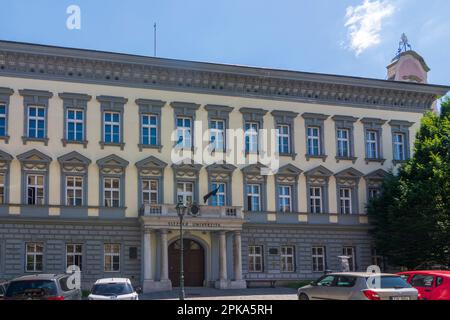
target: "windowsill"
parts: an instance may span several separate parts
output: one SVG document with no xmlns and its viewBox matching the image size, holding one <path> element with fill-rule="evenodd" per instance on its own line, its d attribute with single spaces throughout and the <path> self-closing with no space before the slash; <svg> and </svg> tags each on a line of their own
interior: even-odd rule
<svg viewBox="0 0 450 320">
<path fill-rule="evenodd" d="M 65 147 L 70 144 L 84 145 L 82 146 L 85 148 L 87 148 L 88 141 L 87 140 L 77 141 L 78 140 L 73 140 L 61 139 L 61 141 L 64 147 Z"/>
<path fill-rule="evenodd" d="M 404 164 L 409 160 L 404 159 L 406 160 L 392 160 L 393 164 L 396 165 L 400 164 Z"/>
<path fill-rule="evenodd" d="M 283 157 L 291 157 L 293 161 L 294 159 L 295 161 L 295 159 L 297 155 L 297 153 L 278 153 L 278 156 Z"/>
<path fill-rule="evenodd" d="M 116 143 L 104 142 L 102 141 L 98 143 L 101 145 L 101 146 L 103 150 L 105 146 L 118 147 L 120 147 L 122 151 L 123 150 L 124 150 L 125 143 Z"/>
<path fill-rule="evenodd" d="M 7 136 L 0 136 L 0 140 L 4 140 L 6 144 L 10 144 L 9 143 L 10 136 L 6 135 Z"/>
<path fill-rule="evenodd" d="M 162 145 L 154 145 L 142 144 L 138 144 L 139 151 L 142 152 L 144 148 L 145 149 L 157 149 L 160 153 L 163 147 Z"/>
<path fill-rule="evenodd" d="M 337 163 L 339 163 L 341 161 L 352 161 L 353 165 L 355 163 L 358 158 L 356 157 L 344 157 L 336 156 L 335 158 Z"/>
<path fill-rule="evenodd" d="M 24 145 L 26 145 L 28 141 L 29 142 L 42 142 L 46 145 L 44 146 L 48 146 L 48 144 L 49 138 L 41 138 L 27 137 L 23 136 L 22 139 Z"/>
<path fill-rule="evenodd" d="M 366 165 L 367 164 L 371 163 L 369 162 L 381 163 L 382 166 L 386 160 L 387 159 L 379 158 L 365 158 Z"/>
<path fill-rule="evenodd" d="M 325 162 L 328 156 L 326 155 L 312 155 L 306 154 L 305 157 L 308 162 L 311 159 L 320 159 L 324 162 Z"/>
<path fill-rule="evenodd" d="M 101 209 L 110 210 L 125 210 L 128 208 L 126 207 L 112 207 L 100 206 L 97 208 Z"/>
</svg>

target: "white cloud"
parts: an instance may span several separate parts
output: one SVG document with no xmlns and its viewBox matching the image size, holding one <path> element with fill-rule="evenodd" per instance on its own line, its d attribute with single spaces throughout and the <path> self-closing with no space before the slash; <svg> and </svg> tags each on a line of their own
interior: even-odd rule
<svg viewBox="0 0 450 320">
<path fill-rule="evenodd" d="M 380 43 L 380 33 L 382 29 L 382 21 L 394 14 L 395 6 L 387 0 L 385 1 L 375 1 L 365 0 L 362 4 L 354 7 L 352 6 L 347 7 L 346 12 L 346 21 L 344 26 L 348 28 L 349 44 L 349 48 L 355 51 L 356 55 L 357 56 L 367 49 Z"/>
</svg>

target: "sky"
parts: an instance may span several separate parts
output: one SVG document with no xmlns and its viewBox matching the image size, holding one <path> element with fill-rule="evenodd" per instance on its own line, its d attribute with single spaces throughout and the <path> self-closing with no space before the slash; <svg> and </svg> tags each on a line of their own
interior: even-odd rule
<svg viewBox="0 0 450 320">
<path fill-rule="evenodd" d="M 450 85 L 450 1 L 446 0 L 249 0 L 36 0 L 0 0 L 0 40 L 8 40 L 152 56 L 154 52 L 154 23 L 157 23 L 157 57 L 243 65 L 301 71 L 386 79 L 386 67 L 396 54 L 402 32 L 406 33 L 413 50 L 422 55 L 431 69 L 429 83 Z M 80 8 L 80 29 L 69 29 L 66 21 L 72 22 L 73 11 L 66 13 L 71 4 Z"/>
</svg>

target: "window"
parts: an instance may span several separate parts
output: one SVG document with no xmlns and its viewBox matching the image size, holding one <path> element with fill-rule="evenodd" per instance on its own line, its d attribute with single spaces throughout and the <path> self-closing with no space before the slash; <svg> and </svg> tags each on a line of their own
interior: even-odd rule
<svg viewBox="0 0 450 320">
<path fill-rule="evenodd" d="M 5 204 L 6 201 L 5 196 L 5 176 L 4 174 L 0 174 L 0 204 Z"/>
<path fill-rule="evenodd" d="M 66 268 L 70 268 L 69 267 L 74 265 L 78 267 L 82 270 L 82 256 L 83 246 L 80 244 L 67 244 L 66 247 Z"/>
<path fill-rule="evenodd" d="M 191 182 L 180 182 L 178 183 L 177 184 L 177 194 L 178 202 L 182 202 L 183 204 L 188 205 L 193 203 L 194 195 L 194 184 Z"/>
<path fill-rule="evenodd" d="M 43 243 L 27 243 L 26 246 L 26 272 L 42 272 L 43 270 L 43 262 L 44 248 Z"/>
<path fill-rule="evenodd" d="M 45 132 L 45 117 L 46 109 L 43 107 L 35 107 L 30 106 L 28 109 L 28 138 L 31 138 L 44 139 L 46 135 Z"/>
<path fill-rule="evenodd" d="M 282 212 L 292 212 L 291 192 L 292 190 L 291 186 L 280 186 L 278 187 L 279 199 L 279 211 Z"/>
<path fill-rule="evenodd" d="M 331 275 L 326 275 L 328 276 L 324 276 L 317 281 L 317 286 L 320 286 L 329 287 L 333 285 L 336 277 Z"/>
<path fill-rule="evenodd" d="M 84 111 L 77 109 L 67 109 L 67 118 L 66 129 L 67 127 L 66 139 L 69 141 L 76 141 L 80 142 L 84 140 Z"/>
<path fill-rule="evenodd" d="M 312 247 L 312 254 L 313 268 L 313 272 L 321 272 L 325 271 L 326 266 L 325 259 L 325 247 Z"/>
<path fill-rule="evenodd" d="M 116 272 L 120 271 L 120 251 L 121 247 L 120 244 L 105 244 L 104 247 L 104 271 L 107 272 Z"/>
<path fill-rule="evenodd" d="M 349 271 L 356 271 L 356 263 L 355 252 L 355 248 L 353 247 L 343 247 L 343 255 L 349 257 L 348 261 L 349 265 Z"/>
<path fill-rule="evenodd" d="M 309 188 L 310 192 L 310 207 L 311 213 L 322 213 L 322 188 L 320 187 L 311 187 Z"/>
<path fill-rule="evenodd" d="M 66 205 L 69 206 L 82 206 L 83 204 L 83 177 L 79 176 L 67 176 L 66 179 Z"/>
<path fill-rule="evenodd" d="M 178 117 L 177 120 L 177 142 L 176 147 L 180 148 L 184 148 L 188 149 L 192 148 L 192 122 L 191 118 L 182 117 Z"/>
<path fill-rule="evenodd" d="M 211 199 L 211 205 L 214 206 L 225 206 L 226 204 L 226 184 L 224 183 L 212 183 L 212 190 L 218 190 L 217 194 L 212 196 Z"/>
<path fill-rule="evenodd" d="M 27 176 L 27 204 L 32 205 L 43 205 L 44 203 L 44 176 L 42 175 L 35 175 L 31 174 Z"/>
<path fill-rule="evenodd" d="M 339 189 L 340 203 L 340 213 L 343 214 L 351 214 L 352 212 L 352 190 L 349 188 L 341 188 Z"/>
<path fill-rule="evenodd" d="M 369 188 L 368 190 L 369 200 L 371 200 L 377 198 L 380 194 L 380 189 L 378 188 Z"/>
<path fill-rule="evenodd" d="M 338 129 L 337 132 L 337 156 L 339 157 L 343 157 L 347 158 L 350 157 L 349 146 L 349 137 L 350 137 L 348 129 Z"/>
<path fill-rule="evenodd" d="M 249 272 L 262 272 L 263 270 L 263 256 L 262 251 L 263 253 L 263 247 L 261 246 L 249 246 L 248 249 L 248 262 Z"/>
<path fill-rule="evenodd" d="M 214 151 L 224 151 L 225 147 L 224 138 L 225 140 L 225 121 L 223 120 L 210 120 L 210 142 Z"/>
<path fill-rule="evenodd" d="M 308 127 L 307 130 L 307 149 L 308 155 L 317 156 L 321 155 L 320 154 L 320 147 L 321 149 L 320 142 L 320 128 L 318 127 Z"/>
<path fill-rule="evenodd" d="M 118 178 L 104 178 L 103 183 L 104 181 L 104 206 L 107 207 L 119 207 L 120 205 L 120 179 Z"/>
<path fill-rule="evenodd" d="M 261 210 L 260 188 L 260 185 L 254 184 L 251 184 L 247 185 L 247 210 L 250 211 L 256 211 L 256 212 Z"/>
<path fill-rule="evenodd" d="M 347 288 L 354 287 L 354 286 L 356 283 L 356 277 L 354 277 L 341 275 L 337 277 L 336 286 L 339 287 L 343 287 Z"/>
<path fill-rule="evenodd" d="M 107 143 L 120 143 L 121 141 L 120 134 L 120 120 L 121 114 L 118 112 L 112 112 L 106 111 L 108 112 L 104 112 L 104 142 Z"/>
<path fill-rule="evenodd" d="M 374 265 L 378 266 L 382 271 L 384 268 L 384 260 L 382 256 L 378 254 L 376 248 L 372 247 L 371 249 L 372 265 Z"/>
<path fill-rule="evenodd" d="M 366 146 L 367 158 L 370 159 L 377 159 L 378 157 L 378 135 L 377 131 L 371 130 L 367 130 L 366 133 Z"/>
<path fill-rule="evenodd" d="M 158 180 L 144 179 L 146 180 L 142 180 L 142 195 L 143 203 L 146 204 L 156 204 L 159 202 L 158 199 Z"/>
<path fill-rule="evenodd" d="M 417 274 L 413 276 L 411 280 L 411 285 L 414 287 L 429 287 L 427 288 L 433 287 L 434 276 L 430 275 L 423 275 Z"/>
<path fill-rule="evenodd" d="M 259 127 L 258 123 L 254 122 L 246 122 L 245 125 L 245 149 L 246 153 L 254 153 L 258 152 L 258 133 Z"/>
<path fill-rule="evenodd" d="M 146 114 L 142 114 L 141 117 L 142 127 L 142 131 L 141 135 L 142 139 L 141 143 L 144 145 L 151 145 L 155 146 L 158 145 L 158 116 L 156 115 Z"/>
<path fill-rule="evenodd" d="M 401 161 L 406 160 L 405 143 L 405 135 L 402 133 L 395 133 L 393 137 L 394 141 L 393 140 L 394 150 L 394 160 Z"/>
<path fill-rule="evenodd" d="M 290 127 L 287 125 L 278 125 L 277 127 L 278 141 L 278 150 L 280 154 L 289 154 L 290 152 Z"/>
<path fill-rule="evenodd" d="M 0 104 L 0 137 L 5 137 L 7 134 L 7 120 L 6 109 L 6 105 L 2 104 Z"/>
<path fill-rule="evenodd" d="M 281 249 L 281 272 L 294 272 L 295 268 L 295 264 L 294 255 L 295 250 L 293 246 L 282 246 Z"/>
</svg>

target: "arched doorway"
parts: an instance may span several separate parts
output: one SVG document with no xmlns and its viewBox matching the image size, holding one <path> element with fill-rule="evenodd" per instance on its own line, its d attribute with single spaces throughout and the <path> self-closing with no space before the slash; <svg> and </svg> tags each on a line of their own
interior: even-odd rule
<svg viewBox="0 0 450 320">
<path fill-rule="evenodd" d="M 204 285 L 205 273 L 205 257 L 204 250 L 201 244 L 191 239 L 184 239 L 183 243 L 184 245 L 184 284 L 188 287 L 200 287 Z M 168 249 L 169 261 L 169 277 L 172 283 L 173 287 L 179 287 L 180 275 L 180 240 L 177 240 L 170 245 Z"/>
</svg>

